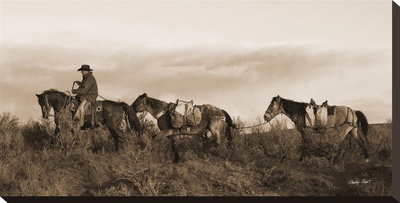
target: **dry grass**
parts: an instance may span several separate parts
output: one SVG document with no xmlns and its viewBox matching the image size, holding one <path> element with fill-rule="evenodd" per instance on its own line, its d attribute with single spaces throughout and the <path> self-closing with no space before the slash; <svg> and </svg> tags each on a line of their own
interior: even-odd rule
<svg viewBox="0 0 400 203">
<path fill-rule="evenodd" d="M 164 137 L 152 137 L 158 130 L 152 122 L 146 121 L 146 131 L 142 137 L 138 137 L 132 132 L 126 132 L 122 140 L 122 151 L 114 152 L 114 143 L 107 129 L 101 128 L 72 133 L 68 121 L 64 121 L 60 136 L 55 143 L 51 144 L 54 125 L 46 121 L 30 121 L 24 124 L 19 123 L 17 118 L 5 113 L 0 118 L 0 130 L 1 134 L 0 145 L 0 196 L 214 196 L 391 196 L 392 192 L 391 178 L 392 150 L 392 134 L 391 123 L 372 125 L 368 138 L 371 162 L 367 164 L 363 162 L 363 156 L 360 149 L 352 139 L 346 140 L 342 147 L 335 142 L 334 132 L 309 135 L 312 141 L 307 149 L 310 156 L 302 162 L 298 161 L 301 144 L 300 135 L 296 130 L 286 128 L 286 123 L 275 123 L 267 130 L 264 125 L 253 129 L 233 131 L 233 148 L 229 149 L 224 145 L 217 147 L 212 137 L 206 140 L 201 137 L 179 138 L 176 143 L 183 162 L 172 164 L 172 154 L 168 139 Z M 330 161 L 340 146 L 345 150 L 344 157 L 334 164 Z M 356 181 L 361 179 L 373 180 L 365 184 L 348 184 L 350 180 Z M 238 117 L 235 122 L 239 128 L 245 126 Z"/>
</svg>

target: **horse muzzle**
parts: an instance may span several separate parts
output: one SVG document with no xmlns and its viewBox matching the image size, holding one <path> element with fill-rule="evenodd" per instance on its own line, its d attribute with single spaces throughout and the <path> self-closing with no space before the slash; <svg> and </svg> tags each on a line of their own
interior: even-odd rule
<svg viewBox="0 0 400 203">
<path fill-rule="evenodd" d="M 265 112 L 264 116 L 264 120 L 268 122 L 272 119 L 272 115 L 270 114 L 271 113 Z"/>
</svg>

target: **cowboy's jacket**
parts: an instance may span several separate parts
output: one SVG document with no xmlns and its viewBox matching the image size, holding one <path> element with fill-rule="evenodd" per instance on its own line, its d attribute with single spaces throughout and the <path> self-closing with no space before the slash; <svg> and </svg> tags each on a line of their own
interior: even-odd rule
<svg viewBox="0 0 400 203">
<path fill-rule="evenodd" d="M 91 72 L 86 75 L 83 75 L 83 78 L 80 84 L 79 83 L 79 88 L 71 90 L 73 94 L 77 94 L 80 98 L 81 102 L 84 98 L 85 99 L 89 102 L 93 103 L 95 102 L 98 95 L 98 89 L 96 80 L 92 74 Z"/>
</svg>

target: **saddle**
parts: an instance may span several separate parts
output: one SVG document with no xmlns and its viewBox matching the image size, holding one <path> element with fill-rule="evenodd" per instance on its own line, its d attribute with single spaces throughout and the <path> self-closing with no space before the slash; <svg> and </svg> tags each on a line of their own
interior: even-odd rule
<svg viewBox="0 0 400 203">
<path fill-rule="evenodd" d="M 329 115 L 327 116 L 334 115 L 335 110 L 337 106 L 327 106 L 328 114 Z"/>
<path fill-rule="evenodd" d="M 193 105 L 193 100 L 189 101 L 185 101 L 177 99 L 176 103 L 173 103 L 170 107 L 170 111 L 171 123 L 174 128 L 182 128 L 194 126 L 199 124 L 201 120 L 202 117 L 201 113 L 202 114 L 199 108 Z"/>
<path fill-rule="evenodd" d="M 84 107 L 84 126 L 88 126 L 87 125 L 86 123 L 90 123 L 92 128 L 93 127 L 99 126 L 102 121 L 102 115 L 101 117 L 102 107 L 102 101 L 96 101 L 95 103 L 89 102 L 86 103 Z M 75 113 L 76 112 L 76 108 L 78 108 L 79 103 L 77 103 L 78 101 L 74 102 L 71 102 L 70 109 L 71 111 Z"/>
<path fill-rule="evenodd" d="M 85 106 L 85 115 L 90 115 L 97 112 L 101 112 L 102 110 L 102 102 L 100 101 L 96 101 L 95 103 L 87 102 Z"/>
<path fill-rule="evenodd" d="M 91 127 L 95 127 L 99 126 L 101 115 L 100 116 L 102 109 L 102 102 L 100 101 L 96 101 L 95 103 L 89 102 L 86 103 L 85 108 L 85 123 L 88 122 L 92 123 L 91 124 Z"/>
</svg>

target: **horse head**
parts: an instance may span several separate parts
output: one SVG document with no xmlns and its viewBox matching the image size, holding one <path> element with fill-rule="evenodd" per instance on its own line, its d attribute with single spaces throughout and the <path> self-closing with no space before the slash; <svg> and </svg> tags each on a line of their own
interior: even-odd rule
<svg viewBox="0 0 400 203">
<path fill-rule="evenodd" d="M 272 98 L 272 102 L 271 100 L 270 104 L 265 112 L 264 116 L 264 120 L 268 122 L 274 118 L 277 115 L 281 113 L 282 113 L 281 101 L 281 97 L 279 95 L 277 96 Z"/>
<path fill-rule="evenodd" d="M 321 106 L 323 107 L 327 107 L 328 105 L 328 100 L 324 101 L 326 102 L 323 102 Z"/>
<path fill-rule="evenodd" d="M 141 112 L 146 111 L 147 99 L 147 94 L 145 93 L 141 95 L 131 104 L 133 105 L 131 105 L 136 112 Z"/>
<path fill-rule="evenodd" d="M 43 94 L 35 94 L 38 98 L 38 102 L 41 108 L 42 113 L 42 117 L 46 119 L 48 119 L 50 114 L 50 111 L 52 107 L 48 101 L 46 94 L 42 93 Z"/>
</svg>

